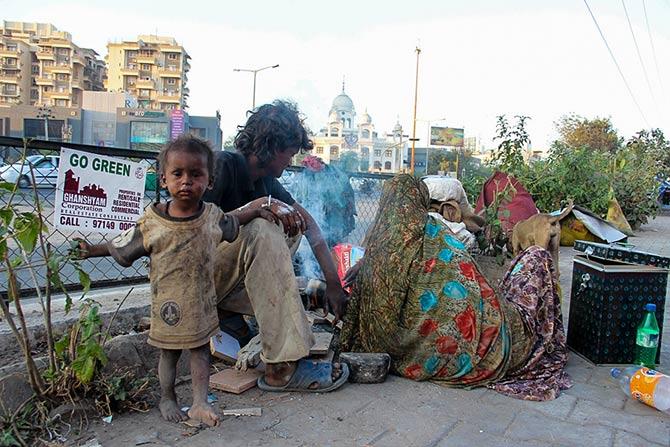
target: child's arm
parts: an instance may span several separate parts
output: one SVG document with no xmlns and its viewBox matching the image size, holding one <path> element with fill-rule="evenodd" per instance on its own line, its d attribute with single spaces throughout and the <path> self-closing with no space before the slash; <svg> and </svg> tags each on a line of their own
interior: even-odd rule
<svg viewBox="0 0 670 447">
<path fill-rule="evenodd" d="M 103 257 L 110 256 L 110 252 L 107 244 L 91 244 L 81 239 L 75 239 L 76 242 L 78 242 L 77 250 L 78 248 L 77 257 L 81 259 L 85 259 L 97 257 Z"/>
<path fill-rule="evenodd" d="M 251 202 L 226 214 L 236 217 L 240 225 L 244 225 L 256 218 L 262 218 L 274 223 L 278 223 L 276 216 L 263 205 L 267 204 L 267 198 L 262 197 Z"/>
</svg>

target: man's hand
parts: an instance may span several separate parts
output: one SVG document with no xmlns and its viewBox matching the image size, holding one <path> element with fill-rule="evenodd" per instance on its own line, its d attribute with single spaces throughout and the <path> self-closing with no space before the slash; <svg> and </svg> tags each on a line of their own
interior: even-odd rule
<svg viewBox="0 0 670 447">
<path fill-rule="evenodd" d="M 324 303 L 326 314 L 330 311 L 335 315 L 335 319 L 331 324 L 336 325 L 341 320 L 345 312 L 348 299 L 339 282 L 327 285 L 324 299 Z"/>
<path fill-rule="evenodd" d="M 362 264 L 362 258 L 355 265 L 351 267 L 346 271 L 343 279 L 344 287 L 351 287 L 355 281 Z"/>
<path fill-rule="evenodd" d="M 301 214 L 293 207 L 277 199 L 272 199 L 270 206 L 267 206 L 267 201 L 263 206 L 264 209 L 268 210 L 277 217 L 282 224 L 287 235 L 291 237 L 306 231 L 307 227 L 305 220 Z"/>
</svg>

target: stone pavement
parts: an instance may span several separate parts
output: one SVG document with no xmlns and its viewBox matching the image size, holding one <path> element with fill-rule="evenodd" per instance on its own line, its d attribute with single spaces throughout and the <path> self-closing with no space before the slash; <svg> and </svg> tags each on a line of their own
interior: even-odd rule
<svg viewBox="0 0 670 447">
<path fill-rule="evenodd" d="M 419 383 L 392 376 L 384 384 L 372 385 L 348 384 L 339 391 L 329 394 L 264 393 L 255 388 L 239 396 L 218 392 L 218 408 L 262 407 L 262 417 L 226 417 L 218 427 L 193 433 L 182 426 L 164 422 L 156 409 L 144 414 L 133 414 L 116 417 L 111 424 L 96 422 L 92 428 L 101 446 L 163 445 L 180 446 L 398 446 L 566 446 L 670 446 L 670 417 L 627 398 L 609 378 L 609 367 L 595 367 L 572 352 L 567 367 L 575 385 L 553 402 L 529 402 L 512 399 L 486 389 L 464 390 L 446 388 L 432 383 Z M 670 256 L 670 216 L 661 216 L 642 228 L 631 241 L 638 249 Z M 574 249 L 562 247 L 560 267 L 564 295 L 569 295 Z M 670 311 L 666 310 L 661 370 L 670 373 Z M 563 313 L 568 315 L 569 297 L 564 296 Z M 180 387 L 180 395 L 191 395 L 187 384 Z"/>
</svg>

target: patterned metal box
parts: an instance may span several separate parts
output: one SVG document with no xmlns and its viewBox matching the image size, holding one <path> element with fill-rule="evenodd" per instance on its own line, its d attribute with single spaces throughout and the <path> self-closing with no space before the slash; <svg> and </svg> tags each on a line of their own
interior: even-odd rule
<svg viewBox="0 0 670 447">
<path fill-rule="evenodd" d="M 628 263 L 654 266 L 666 269 L 670 269 L 670 258 L 650 253 L 633 250 L 634 245 L 616 243 L 610 244 L 605 244 L 579 240 L 574 245 L 575 250 L 584 252 L 590 256 L 606 259 L 617 260 Z"/>
<path fill-rule="evenodd" d="M 654 266 L 627 264 L 619 261 L 579 255 L 574 257 L 567 340 L 568 346 L 595 364 L 629 364 L 634 362 L 636 329 L 643 316 L 643 308 L 646 303 L 655 303 L 657 308 L 656 317 L 662 333 L 668 270 Z M 660 359 L 660 348 L 656 360 Z"/>
</svg>

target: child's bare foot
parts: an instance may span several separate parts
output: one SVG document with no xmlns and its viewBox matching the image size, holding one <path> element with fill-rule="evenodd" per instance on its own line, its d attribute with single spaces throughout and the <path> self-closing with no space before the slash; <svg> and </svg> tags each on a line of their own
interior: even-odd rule
<svg viewBox="0 0 670 447">
<path fill-rule="evenodd" d="M 188 416 L 193 419 L 197 420 L 206 424 L 209 426 L 215 426 L 219 423 L 219 418 L 210 405 L 206 404 L 194 404 L 188 412 Z"/>
<path fill-rule="evenodd" d="M 159 408 L 164 419 L 171 422 L 180 422 L 188 419 L 187 415 L 181 411 L 176 401 L 172 399 L 166 397 L 162 397 L 159 406 Z"/>
</svg>

